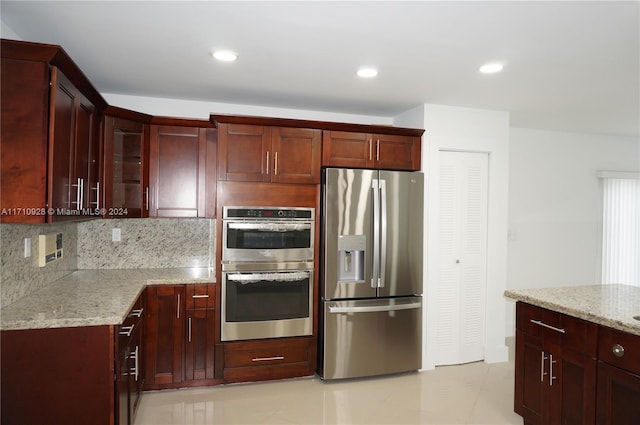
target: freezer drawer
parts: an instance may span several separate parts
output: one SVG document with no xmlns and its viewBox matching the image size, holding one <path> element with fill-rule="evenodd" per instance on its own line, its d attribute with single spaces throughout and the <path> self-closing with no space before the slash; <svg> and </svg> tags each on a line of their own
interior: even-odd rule
<svg viewBox="0 0 640 425">
<path fill-rule="evenodd" d="M 399 298 L 349 301 L 324 301 L 323 352 L 322 378 L 326 380 L 381 375 L 416 370 L 421 367 L 421 325 L 422 297 L 403 297 Z"/>
</svg>

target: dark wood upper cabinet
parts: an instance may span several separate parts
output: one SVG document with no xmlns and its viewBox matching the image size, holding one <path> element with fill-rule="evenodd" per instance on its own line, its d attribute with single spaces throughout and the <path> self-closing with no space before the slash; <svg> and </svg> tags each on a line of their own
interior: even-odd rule
<svg viewBox="0 0 640 425">
<path fill-rule="evenodd" d="M 99 118 L 106 105 L 104 100 L 73 62 L 59 46 L 2 40 L 1 52 L 2 58 L 2 99 L 2 157 L 1 194 L 2 222 L 42 223 L 74 218 L 85 218 L 95 206 L 95 195 L 92 189 L 96 187 L 99 164 L 93 163 L 90 158 L 99 159 Z"/>
<path fill-rule="evenodd" d="M 321 130 L 314 129 L 277 127 L 237 124 L 219 124 L 219 153 L 218 176 L 219 180 L 285 183 L 314 184 L 320 182 Z"/>
<path fill-rule="evenodd" d="M 134 218 L 147 217 L 149 209 L 148 205 L 149 169 L 148 161 L 149 151 L 149 126 L 150 116 L 135 113 L 117 108 L 108 107 L 105 113 L 104 124 L 104 175 L 103 184 L 100 189 L 103 194 L 103 201 L 100 205 L 105 211 L 104 217 L 121 218 Z"/>
<path fill-rule="evenodd" d="M 248 116 L 211 115 L 210 119 L 219 129 L 219 155 L 218 180 L 312 184 L 320 183 L 320 171 L 322 166 L 403 170 L 421 170 L 421 136 L 425 130 L 373 125 L 368 125 Z"/>
<path fill-rule="evenodd" d="M 168 119 L 153 119 L 150 129 L 150 144 L 149 167 L 150 182 L 149 189 L 149 217 L 215 217 L 216 182 L 215 175 L 216 141 L 216 131 L 208 121 Z"/>
<path fill-rule="evenodd" d="M 271 146 L 273 158 L 273 172 L 271 178 L 271 182 L 288 183 L 309 184 L 320 183 L 320 174 L 322 131 L 315 129 L 276 127 L 271 129 Z"/>
<path fill-rule="evenodd" d="M 415 171 L 420 170 L 421 140 L 420 136 L 389 134 L 380 134 L 356 132 L 334 131 L 324 131 L 323 138 L 323 151 L 322 166 L 361 168 L 368 168 Z"/>
</svg>

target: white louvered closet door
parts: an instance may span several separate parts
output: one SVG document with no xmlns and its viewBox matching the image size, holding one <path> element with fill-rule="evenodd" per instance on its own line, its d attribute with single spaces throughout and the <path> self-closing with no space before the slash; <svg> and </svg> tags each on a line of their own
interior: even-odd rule
<svg viewBox="0 0 640 425">
<path fill-rule="evenodd" d="M 439 267 L 437 287 L 436 365 L 458 364 L 481 360 L 484 358 L 487 243 L 488 154 L 480 153 L 440 151 L 439 156 L 438 235 Z"/>
</svg>

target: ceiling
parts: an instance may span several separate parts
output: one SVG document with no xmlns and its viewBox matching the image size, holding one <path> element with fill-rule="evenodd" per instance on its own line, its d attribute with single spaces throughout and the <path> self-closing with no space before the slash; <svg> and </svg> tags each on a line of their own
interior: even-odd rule
<svg viewBox="0 0 640 425">
<path fill-rule="evenodd" d="M 324 1 L 233 1 L 112 1 L 46 2 L 1 0 L 0 11 L 1 22 L 23 40 L 62 45 L 101 93 L 180 99 L 391 117 L 424 103 L 509 111 L 511 126 L 566 131 L 638 136 L 640 125 L 640 10 L 638 1 L 499 2 L 483 1 L 364 1 L 346 2 Z M 209 55 L 210 48 L 227 48 L 236 51 L 239 59 L 231 63 L 216 62 Z M 478 72 L 479 65 L 492 61 L 502 62 L 504 69 L 500 74 L 485 75 Z M 358 67 L 365 65 L 377 66 L 380 75 L 373 79 L 359 79 L 355 74 Z"/>
</svg>

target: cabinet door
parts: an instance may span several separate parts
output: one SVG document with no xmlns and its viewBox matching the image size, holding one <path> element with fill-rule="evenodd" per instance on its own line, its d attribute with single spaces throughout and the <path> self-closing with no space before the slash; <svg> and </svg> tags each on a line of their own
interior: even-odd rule
<svg viewBox="0 0 640 425">
<path fill-rule="evenodd" d="M 271 182 L 306 184 L 315 184 L 320 182 L 322 130 L 295 128 L 281 128 L 271 128 L 272 136 L 271 150 L 273 158 L 273 172 L 271 178 Z"/>
<path fill-rule="evenodd" d="M 185 380 L 202 380 L 214 378 L 214 353 L 215 339 L 214 341 L 216 319 L 215 309 L 191 309 L 186 312 L 187 322 L 187 330 L 185 350 Z"/>
<path fill-rule="evenodd" d="M 153 217 L 202 217 L 206 215 L 205 204 L 206 150 L 207 146 L 206 129 L 202 128 L 158 125 L 151 125 L 149 177 L 150 175 L 150 208 L 149 215 Z"/>
<path fill-rule="evenodd" d="M 554 374 L 560 382 L 561 394 L 560 418 L 557 422 L 562 424 L 593 425 L 595 421 L 596 407 L 595 399 L 596 389 L 596 371 L 597 361 L 589 355 L 570 350 L 563 346 L 557 363 L 554 367 Z"/>
<path fill-rule="evenodd" d="M 56 211 L 56 214 L 51 216 L 53 221 L 57 221 L 72 218 L 70 210 L 79 209 L 79 186 L 77 181 L 72 181 L 72 151 L 75 134 L 75 111 L 79 93 L 75 87 L 55 66 L 52 70 L 52 85 L 50 119 L 48 182 L 48 206 Z"/>
<path fill-rule="evenodd" d="M 515 396 L 514 411 L 524 418 L 525 423 L 537 424 L 541 423 L 543 404 L 543 384 L 544 376 L 542 339 L 529 335 L 518 329 L 516 333 L 515 368 Z"/>
<path fill-rule="evenodd" d="M 411 170 L 416 171 L 420 169 L 420 138 L 416 137 L 393 135 L 376 134 L 371 136 L 373 141 L 373 147 L 375 151 L 373 154 L 375 161 L 375 168 L 397 170 Z"/>
<path fill-rule="evenodd" d="M 598 362 L 597 371 L 597 425 L 628 425 L 637 424 L 640 413 L 640 375 L 635 374 L 615 367 L 603 362 Z"/>
<path fill-rule="evenodd" d="M 92 207 L 89 203 L 91 183 L 89 178 L 90 162 L 90 148 L 96 138 L 96 113 L 94 105 L 74 86 L 64 74 L 54 67 L 52 71 L 52 85 L 50 127 L 49 178 L 49 204 L 57 213 L 51 217 L 55 221 L 76 218 L 92 214 L 88 210 Z"/>
<path fill-rule="evenodd" d="M 270 150 L 270 128 L 265 126 L 244 125 L 236 124 L 220 124 L 218 131 L 218 179 L 232 181 L 270 181 L 270 176 L 273 171 L 271 166 L 272 160 Z"/>
<path fill-rule="evenodd" d="M 157 389 L 170 386 L 183 381 L 183 348 L 185 321 L 184 300 L 185 291 L 183 285 L 162 285 L 148 287 L 146 291 L 147 297 L 146 303 L 147 309 L 145 336 L 146 340 L 145 366 L 146 372 L 145 389 Z"/>
<path fill-rule="evenodd" d="M 33 223 L 42 223 L 51 218 L 46 213 L 45 206 L 47 199 L 46 171 L 47 167 L 47 152 L 50 80 L 49 69 L 46 63 L 13 59 L 2 57 L 0 68 L 0 87 L 1 99 L 0 124 L 1 146 L 0 187 L 0 204 L 3 210 L 0 221 L 4 222 Z M 12 213 L 16 208 L 41 208 L 42 214 L 29 215 Z"/>
<path fill-rule="evenodd" d="M 323 131 L 322 162 L 322 166 L 330 166 L 352 168 L 372 168 L 373 164 L 373 143 L 370 135 L 365 133 L 361 133 L 337 131 Z"/>
<path fill-rule="evenodd" d="M 148 126 L 140 122 L 117 117 L 105 116 L 104 153 L 104 207 L 107 213 L 107 217 L 121 218 L 132 217 L 147 217 L 148 209 L 147 184 L 147 171 L 145 167 L 146 160 L 145 155 L 148 133 Z"/>
<path fill-rule="evenodd" d="M 73 171 L 71 180 L 81 186 L 76 190 L 80 190 L 79 203 L 79 209 L 83 210 L 82 215 L 91 215 L 90 210 L 95 207 L 90 204 L 91 196 L 91 189 L 94 182 L 90 180 L 91 160 L 91 148 L 97 138 L 95 133 L 96 117 L 95 107 L 86 97 L 78 94 L 78 104 L 76 110 L 75 140 L 72 159 Z"/>
</svg>

